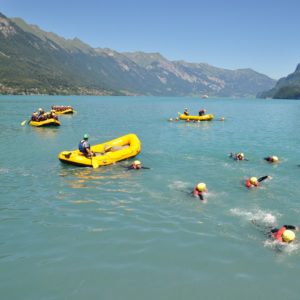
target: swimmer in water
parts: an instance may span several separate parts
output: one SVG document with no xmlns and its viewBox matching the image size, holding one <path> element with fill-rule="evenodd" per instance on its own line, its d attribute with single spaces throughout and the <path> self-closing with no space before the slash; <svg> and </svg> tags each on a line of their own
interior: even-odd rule
<svg viewBox="0 0 300 300">
<path fill-rule="evenodd" d="M 208 191 L 206 187 L 206 184 L 201 182 L 202 183 L 198 183 L 195 187 L 192 193 L 193 193 L 194 196 L 199 197 L 199 198 L 201 201 L 205 201 L 203 194 L 203 193 L 207 193 Z"/>
<path fill-rule="evenodd" d="M 258 187 L 262 181 L 268 179 L 272 179 L 272 177 L 268 175 L 264 176 L 263 176 L 257 179 L 256 177 L 252 177 L 246 180 L 245 184 L 247 188 Z"/>
<path fill-rule="evenodd" d="M 263 159 L 271 163 L 279 163 L 279 160 L 277 156 L 268 156 L 270 157 L 266 157 Z"/>
<path fill-rule="evenodd" d="M 145 169 L 149 169 L 151 168 L 145 167 L 143 167 L 140 161 L 136 160 L 128 167 L 126 168 L 129 170 L 136 170 Z"/>
</svg>

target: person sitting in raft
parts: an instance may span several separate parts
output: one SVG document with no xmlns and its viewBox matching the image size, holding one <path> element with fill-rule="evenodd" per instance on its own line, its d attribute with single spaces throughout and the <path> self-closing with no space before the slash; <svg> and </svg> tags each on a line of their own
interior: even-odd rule
<svg viewBox="0 0 300 300">
<path fill-rule="evenodd" d="M 79 146 L 79 151 L 85 155 L 85 156 L 90 157 L 95 156 L 95 153 L 90 149 L 90 145 L 88 141 L 89 136 L 87 135 L 89 134 L 84 134 L 83 138 L 84 139 L 80 141 Z"/>
<path fill-rule="evenodd" d="M 46 120 L 45 112 L 43 108 L 39 108 L 38 111 L 38 121 L 41 121 Z"/>
<path fill-rule="evenodd" d="M 143 167 L 140 161 L 136 160 L 126 169 L 131 170 L 136 170 L 145 169 L 149 169 L 151 168 L 145 167 Z"/>
<path fill-rule="evenodd" d="M 271 229 L 270 234 L 271 237 L 280 242 L 286 243 L 290 243 L 294 241 L 296 237 L 295 232 L 296 231 L 298 231 L 298 229 L 296 226 L 290 225 L 283 225 L 282 227 L 278 229 L 278 228 Z"/>
<path fill-rule="evenodd" d="M 189 116 L 188 108 L 185 108 L 183 114 L 187 116 Z"/>
<path fill-rule="evenodd" d="M 270 157 L 266 157 L 263 159 L 271 163 L 279 163 L 279 160 L 277 156 L 268 156 Z"/>
<path fill-rule="evenodd" d="M 263 176 L 258 179 L 256 177 L 252 177 L 246 180 L 245 185 L 247 188 L 258 187 L 263 180 L 268 179 L 272 179 L 272 177 L 268 175 L 264 176 Z"/>
<path fill-rule="evenodd" d="M 51 109 L 53 110 L 50 111 L 49 118 L 54 118 L 52 119 L 58 120 L 58 118 L 56 114 L 55 110 Z"/>
<path fill-rule="evenodd" d="M 200 200 L 204 201 L 204 198 L 203 193 L 207 193 L 208 189 L 207 191 L 206 184 L 204 183 L 198 183 L 195 187 L 192 193 L 193 193 L 194 196 L 199 197 Z"/>
<path fill-rule="evenodd" d="M 242 160 L 249 160 L 245 158 L 244 153 L 240 153 L 242 152 L 238 153 L 230 153 L 229 156 L 230 157 L 234 159 L 235 160 L 239 160 L 237 161 Z"/>
<path fill-rule="evenodd" d="M 33 112 L 31 117 L 31 121 L 38 121 L 38 112 Z"/>
<path fill-rule="evenodd" d="M 202 108 L 203 109 L 199 110 L 198 114 L 200 115 L 198 116 L 204 116 L 206 112 L 206 110 Z"/>
</svg>

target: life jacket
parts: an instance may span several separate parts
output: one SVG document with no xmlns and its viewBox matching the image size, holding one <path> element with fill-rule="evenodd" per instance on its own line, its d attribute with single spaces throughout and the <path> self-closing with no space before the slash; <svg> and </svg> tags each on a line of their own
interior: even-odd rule
<svg viewBox="0 0 300 300">
<path fill-rule="evenodd" d="M 207 193 L 208 191 L 206 188 L 204 191 L 200 191 L 196 188 L 198 187 L 196 186 L 193 191 L 194 196 L 198 196 L 202 194 L 203 192 Z"/>
<path fill-rule="evenodd" d="M 137 166 L 139 165 L 133 164 L 131 166 L 132 169 L 135 169 L 138 170 L 142 168 Z"/>
<path fill-rule="evenodd" d="M 258 181 L 256 184 L 252 184 L 250 180 L 251 179 L 247 179 L 245 183 L 245 186 L 248 188 L 252 188 L 254 186 L 258 187 L 259 185 Z"/>
<path fill-rule="evenodd" d="M 281 242 L 283 241 L 282 238 L 282 236 L 284 232 L 286 229 L 286 227 L 282 226 L 284 227 L 282 227 L 277 231 L 274 233 L 273 232 L 273 237 L 277 240 Z"/>
<path fill-rule="evenodd" d="M 81 140 L 78 146 L 80 152 L 84 153 L 85 155 L 87 153 L 86 146 L 85 148 L 84 144 L 86 141 L 85 140 Z"/>
<path fill-rule="evenodd" d="M 203 192 L 200 192 L 197 188 L 196 186 L 193 191 L 194 196 L 198 196 Z"/>
</svg>

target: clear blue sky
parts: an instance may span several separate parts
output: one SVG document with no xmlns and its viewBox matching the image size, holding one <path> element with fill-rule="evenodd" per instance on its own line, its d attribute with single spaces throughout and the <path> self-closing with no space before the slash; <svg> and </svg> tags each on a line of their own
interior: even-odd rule
<svg viewBox="0 0 300 300">
<path fill-rule="evenodd" d="M 72 38 L 77 37 L 93 47 L 108 47 L 119 52 L 130 51 L 159 52 L 169 60 L 185 60 L 189 62 L 202 62 L 227 69 L 250 68 L 276 79 L 287 75 L 295 70 L 296 66 L 300 61 L 300 41 L 299 37 L 300 23 L 300 0 L 166 0 L 58 0 L 0 0 L 0 11 L 8 17 L 20 17 L 30 24 L 35 24 L 44 30 L 53 32 L 66 38 Z"/>
</svg>

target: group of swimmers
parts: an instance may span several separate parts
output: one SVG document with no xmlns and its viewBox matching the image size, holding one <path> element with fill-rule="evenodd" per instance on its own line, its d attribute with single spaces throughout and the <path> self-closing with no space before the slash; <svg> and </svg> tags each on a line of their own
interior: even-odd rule
<svg viewBox="0 0 300 300">
<path fill-rule="evenodd" d="M 271 237 L 278 241 L 285 243 L 289 243 L 295 240 L 296 234 L 295 236 L 295 231 L 299 231 L 297 227 L 293 225 L 284 225 L 279 228 L 269 228 L 267 234 Z M 205 182 L 198 182 L 191 193 L 193 195 L 201 200 L 201 202 L 206 202 L 205 195 L 208 191 Z M 256 177 L 251 177 L 245 180 L 245 186 L 249 189 L 259 187 L 261 182 L 267 179 L 272 179 L 271 175 L 266 175 L 258 178 Z M 229 157 L 237 161 L 244 161 L 242 160 L 249 161 L 242 152 L 236 153 L 230 153 Z M 270 156 L 264 157 L 264 161 L 265 160 L 270 163 L 279 163 L 279 158 L 274 155 Z M 199 110 L 199 116 L 204 116 L 207 111 L 203 108 Z M 189 116 L 188 108 L 185 108 L 183 114 Z M 170 118 L 169 121 L 178 121 L 180 118 Z M 224 121 L 224 118 L 220 118 L 221 121 Z M 185 122 L 189 122 L 188 118 Z"/>
<path fill-rule="evenodd" d="M 39 108 L 38 111 L 32 113 L 31 117 L 31 121 L 34 121 L 39 122 L 44 121 L 48 119 L 53 119 L 58 120 L 58 118 L 55 112 L 52 108 L 50 112 L 45 112 L 43 108 Z"/>
<path fill-rule="evenodd" d="M 290 243 L 295 240 L 296 237 L 295 232 L 299 230 L 296 226 L 292 225 L 284 225 L 279 228 L 270 228 L 267 233 L 267 235 L 280 242 L 286 243 Z M 89 137 L 88 134 L 84 134 L 83 138 L 80 142 L 78 147 L 80 152 L 84 155 L 88 157 L 92 157 L 98 155 L 103 155 L 108 152 L 121 150 L 122 147 L 128 147 L 128 145 L 122 146 L 118 146 L 104 145 L 104 153 L 96 153 L 92 151 L 90 145 L 88 141 Z M 206 202 L 204 194 L 208 192 L 207 185 L 203 182 L 198 182 L 191 193 L 196 197 L 200 199 L 202 202 Z M 267 179 L 272 179 L 272 176 L 266 175 L 259 178 L 255 177 L 251 177 L 246 180 L 245 185 L 248 189 L 259 186 L 261 182 Z M 130 166 L 126 166 L 127 170 L 131 170 L 150 169 L 143 166 L 139 160 L 135 160 Z M 229 157 L 237 161 L 248 160 L 242 152 L 236 153 L 230 153 Z M 274 155 L 272 156 L 264 157 L 264 159 L 270 163 L 279 163 L 279 158 Z"/>
<path fill-rule="evenodd" d="M 298 227 L 291 225 L 284 225 L 279 228 L 268 228 L 266 234 L 277 241 L 284 243 L 290 243 L 294 241 L 296 237 L 295 231 L 298 231 Z M 202 201 L 206 202 L 203 194 L 208 192 L 208 191 L 205 183 L 201 182 L 194 187 L 192 194 L 197 197 Z M 255 177 L 248 178 L 245 183 L 245 186 L 248 188 L 258 187 L 262 181 L 268 179 L 272 179 L 272 176 L 266 175 L 259 178 Z M 236 153 L 229 153 L 229 157 L 237 161 L 248 160 L 242 152 Z M 274 155 L 272 156 L 264 157 L 264 159 L 270 163 L 279 163 L 279 158 Z M 252 223 L 256 224 L 255 222 Z"/>
</svg>

